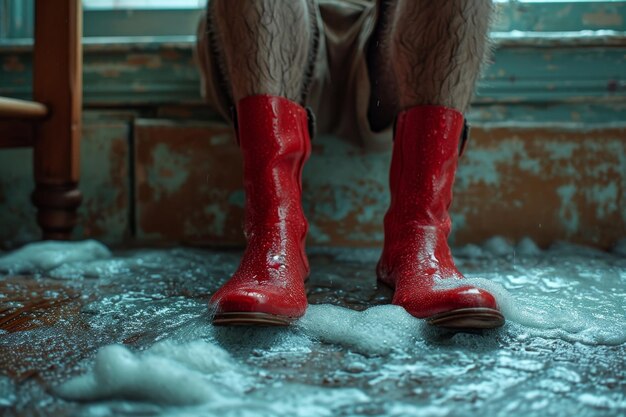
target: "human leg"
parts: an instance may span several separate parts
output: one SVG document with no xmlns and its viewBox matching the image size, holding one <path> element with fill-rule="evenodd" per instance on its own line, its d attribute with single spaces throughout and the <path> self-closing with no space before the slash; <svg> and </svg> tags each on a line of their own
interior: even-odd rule
<svg viewBox="0 0 626 417">
<path fill-rule="evenodd" d="M 301 175 L 303 166 L 310 153 L 309 125 L 306 110 L 301 106 L 306 90 L 312 47 L 314 39 L 309 4 L 304 0 L 211 0 L 209 18 L 216 52 L 221 59 L 221 71 L 229 86 L 232 100 L 236 107 L 237 138 L 243 154 L 246 201 L 245 233 L 248 243 L 239 267 L 232 277 L 213 296 L 210 303 L 215 310 L 214 324 L 244 324 L 283 325 L 304 314 L 307 305 L 304 282 L 310 270 L 304 249 L 304 241 L 308 226 L 301 207 Z"/>
<path fill-rule="evenodd" d="M 391 204 L 385 218 L 385 245 L 377 270 L 379 279 L 395 288 L 393 303 L 400 305 L 416 317 L 425 318 L 432 324 L 453 328 L 489 328 L 501 326 L 504 321 L 493 295 L 486 291 L 463 283 L 463 276 L 455 266 L 447 241 L 451 226 L 448 210 L 452 200 L 452 191 L 464 121 L 463 112 L 468 106 L 486 49 L 486 37 L 491 9 L 491 0 L 446 0 L 435 2 L 424 0 L 396 0 L 393 23 L 389 33 L 391 46 L 390 56 L 396 81 L 400 111 L 397 117 L 390 174 Z"/>
<path fill-rule="evenodd" d="M 479 72 L 487 51 L 487 32 L 489 25 L 492 7 L 491 0 L 445 0 L 434 2 L 426 0 L 398 0 L 390 34 L 391 60 L 398 84 L 399 106 L 404 109 L 419 105 L 435 105 L 448 107 L 464 112 L 469 104 Z"/>
<path fill-rule="evenodd" d="M 312 17 L 309 5 L 306 0 L 211 0 L 209 14 L 215 42 L 216 52 L 221 58 L 223 75 L 228 79 L 231 87 L 233 102 L 237 103 L 241 99 L 249 96 L 263 94 L 282 97 L 301 103 L 308 79 L 307 74 L 311 56 L 311 47 L 314 40 Z"/>
</svg>

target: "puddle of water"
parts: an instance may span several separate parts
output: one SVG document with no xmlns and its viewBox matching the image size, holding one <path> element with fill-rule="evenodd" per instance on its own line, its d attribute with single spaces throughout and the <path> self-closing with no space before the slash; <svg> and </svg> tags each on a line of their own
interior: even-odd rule
<svg viewBox="0 0 626 417">
<path fill-rule="evenodd" d="M 10 331 L 0 335 L 0 410 L 18 414 L 77 414 L 89 416 L 172 415 L 269 416 L 382 415 L 469 416 L 622 415 L 626 412 L 626 324 L 626 258 L 620 253 L 607 253 L 563 243 L 543 252 L 527 239 L 512 247 L 497 237 L 480 246 L 473 245 L 454 251 L 459 265 L 472 284 L 494 291 L 508 321 L 504 328 L 479 334 L 455 334 L 431 328 L 396 306 L 388 305 L 390 290 L 376 287 L 373 270 L 380 251 L 365 249 L 311 249 L 310 306 L 305 317 L 289 329 L 219 328 L 211 327 L 205 301 L 238 265 L 239 253 L 185 249 L 124 251 L 112 255 L 93 245 L 55 247 L 48 242 L 44 252 L 31 248 L 27 254 L 14 253 L 0 260 L 0 270 L 33 272 L 37 275 L 0 280 L 0 302 L 15 311 L 22 309 L 27 323 L 12 326 Z M 34 299 L 59 307 L 40 314 Z M 74 254 L 57 262 L 61 251 Z"/>
</svg>

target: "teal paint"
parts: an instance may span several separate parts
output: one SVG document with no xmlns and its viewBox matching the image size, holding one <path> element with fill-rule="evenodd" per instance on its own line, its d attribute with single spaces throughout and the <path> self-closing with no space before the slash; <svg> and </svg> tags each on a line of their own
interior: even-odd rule
<svg viewBox="0 0 626 417">
<path fill-rule="evenodd" d="M 34 189 L 34 179 L 32 165 L 33 154 L 32 149 L 22 148 L 4 149 L 0 151 L 0 241 L 4 247 L 11 248 L 40 238 L 40 232 L 36 223 L 36 212 L 30 200 L 30 195 Z"/>
<path fill-rule="evenodd" d="M 599 219 L 605 218 L 610 213 L 617 211 L 618 209 L 617 201 L 619 201 L 618 193 L 619 187 L 617 181 L 612 181 L 606 185 L 601 185 L 595 184 L 590 189 L 585 191 L 585 195 L 586 199 L 592 201 L 596 207 L 596 214 Z"/>
<path fill-rule="evenodd" d="M 573 39 L 569 46 L 540 47 L 512 45 L 502 45 L 496 48 L 493 64 L 488 67 L 479 83 L 474 104 L 480 106 L 495 104 L 538 105 L 551 109 L 556 102 L 582 107 L 578 114 L 569 117 L 604 119 L 612 115 L 602 116 L 600 101 L 617 106 L 611 113 L 623 116 L 626 99 L 626 41 L 610 47 L 577 47 Z M 85 45 L 84 64 L 84 106 L 151 106 L 171 104 L 201 104 L 199 75 L 192 56 L 193 41 L 176 44 L 145 44 Z M 0 95 L 28 99 L 31 95 L 32 59 L 28 47 L 0 46 Z M 595 111 L 589 117 L 585 111 L 590 108 Z"/>
<path fill-rule="evenodd" d="M 624 59 L 626 49 L 618 48 L 614 50 L 609 48 L 551 48 L 549 58 L 546 59 L 545 50 L 528 47 L 504 47 L 496 51 L 493 64 L 489 66 L 483 78 L 479 81 L 475 102 L 481 103 L 498 102 L 527 103 L 544 103 L 558 101 L 583 102 L 584 98 L 619 98 L 623 100 L 626 95 L 624 84 L 626 80 L 626 63 Z"/>
<path fill-rule="evenodd" d="M 118 121 L 112 122 L 101 120 L 89 123 L 84 123 L 81 144 L 81 175 L 79 187 L 83 195 L 83 201 L 79 209 L 79 221 L 72 238 L 79 239 L 94 237 L 107 243 L 121 243 L 130 236 L 130 197 L 128 147 L 129 129 L 128 123 Z M 32 161 L 32 148 L 0 149 L 0 242 L 7 248 L 40 239 L 40 232 L 35 220 L 36 212 L 30 200 L 30 196 L 34 188 Z"/>
<path fill-rule="evenodd" d="M 318 228 L 316 224 L 309 222 L 309 231 L 307 237 L 307 242 L 312 242 L 315 244 L 322 245 L 327 244 L 331 242 L 331 237 L 327 234 L 323 232 L 320 228 Z"/>
<path fill-rule="evenodd" d="M 78 239 L 89 237 L 94 237 L 106 243 L 117 243 L 127 240 L 130 236 L 130 210 L 131 206 L 129 146 L 130 132 L 130 125 L 127 121 L 109 120 L 107 115 L 101 115 L 98 120 L 93 120 L 95 115 L 87 113 L 83 126 L 83 134 L 81 140 L 81 167 L 79 188 L 83 194 L 83 202 L 79 210 L 80 221 L 74 231 L 73 238 Z"/>
<path fill-rule="evenodd" d="M 514 30 L 525 31 L 573 31 L 607 29 L 621 31 L 626 30 L 626 4 L 622 2 L 549 2 L 532 2 L 532 3 L 512 1 L 497 4 L 497 16 L 493 29 L 497 31 L 510 31 Z"/>
<path fill-rule="evenodd" d="M 371 153 L 365 152 L 344 141 L 332 136 L 315 137 L 313 153 L 304 169 L 303 178 L 303 202 L 305 211 L 311 224 L 318 224 L 311 231 L 311 240 L 319 244 L 338 237 L 346 241 L 351 241 L 357 244 L 364 241 L 365 236 L 382 242 L 382 220 L 389 204 L 389 194 L 387 189 L 390 151 Z M 328 235 L 329 231 L 322 231 L 321 225 L 338 224 L 337 228 L 332 230 L 333 236 Z M 372 224 L 381 225 L 377 230 L 372 230 Z"/>
<path fill-rule="evenodd" d="M 244 208 L 245 206 L 245 194 L 243 190 L 238 190 L 232 193 L 231 193 L 228 199 L 228 203 L 232 205 L 237 207 Z"/>
<path fill-rule="evenodd" d="M 453 200 L 453 203 L 451 207 L 450 218 L 451 216 L 452 226 L 449 238 L 449 242 L 453 243 L 456 239 L 456 232 L 466 227 L 467 223 L 466 215 L 461 208 L 457 209 L 455 205 L 455 201 L 457 205 L 461 204 L 456 200 Z"/>
<path fill-rule="evenodd" d="M 621 218 L 626 222 L 626 204 L 624 201 L 626 198 L 626 181 L 623 176 L 626 172 L 626 141 L 612 140 L 601 143 L 586 143 L 585 148 L 591 152 L 595 152 L 602 148 L 606 149 L 612 156 L 612 160 L 606 160 L 590 166 L 586 175 L 606 181 L 608 183 L 603 186 L 597 185 L 585 194 L 586 198 L 594 204 L 598 205 L 597 211 L 598 217 L 604 217 L 609 213 L 616 210 L 621 214 Z M 613 202 L 610 198 L 614 198 Z"/>
<path fill-rule="evenodd" d="M 564 226 L 567 233 L 573 234 L 579 230 L 579 222 L 578 209 L 573 201 L 574 196 L 577 192 L 577 188 L 575 184 L 570 184 L 559 187 L 556 191 L 561 199 L 561 205 L 559 211 L 561 219 L 561 224 Z"/>
<path fill-rule="evenodd" d="M 188 156 L 170 151 L 169 147 L 164 144 L 157 144 L 153 151 L 153 158 L 164 163 L 161 165 L 154 165 L 152 169 L 147 172 L 151 182 L 158 185 L 154 189 L 157 199 L 161 199 L 161 194 L 165 193 L 170 194 L 175 192 L 187 181 L 188 175 L 188 170 L 190 161 Z M 158 174 L 155 170 L 159 170 Z"/>
<path fill-rule="evenodd" d="M 214 220 L 207 224 L 207 228 L 206 232 L 218 236 L 224 234 L 224 228 L 226 220 L 228 214 L 219 203 L 206 205 L 202 208 L 204 215 L 208 218 L 212 216 L 213 219 Z M 190 236 L 197 235 L 199 231 L 194 228 L 191 224 L 188 223 L 184 225 L 188 230 L 185 231 L 185 234 Z"/>
<path fill-rule="evenodd" d="M 572 103 L 560 102 L 503 104 L 495 103 L 491 104 L 483 103 L 474 103 L 470 109 L 468 115 L 469 121 L 475 123 L 510 123 L 519 124 L 549 123 L 560 124 L 573 122 L 599 126 L 619 120 L 626 120 L 626 102 L 619 102 L 615 100 L 599 99 L 588 99 L 587 102 Z"/>
<path fill-rule="evenodd" d="M 574 151 L 580 147 L 580 144 L 576 143 L 567 143 L 553 142 L 549 142 L 544 144 L 544 148 L 548 151 L 552 160 L 566 160 L 572 157 Z"/>
<path fill-rule="evenodd" d="M 509 140 L 499 143 L 496 148 L 481 148 L 478 146 L 468 148 L 466 153 L 459 163 L 459 174 L 456 181 L 457 187 L 464 189 L 470 187 L 474 184 L 480 183 L 491 186 L 495 188 L 499 187 L 502 182 L 501 175 L 505 175 L 513 169 L 518 169 L 536 174 L 540 172 L 541 161 L 530 158 L 526 150 L 524 141 L 517 137 L 513 136 Z"/>
</svg>

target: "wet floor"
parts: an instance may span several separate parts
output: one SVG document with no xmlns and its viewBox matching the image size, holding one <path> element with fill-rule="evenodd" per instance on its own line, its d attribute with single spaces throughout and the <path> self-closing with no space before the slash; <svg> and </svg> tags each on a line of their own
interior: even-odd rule
<svg viewBox="0 0 626 417">
<path fill-rule="evenodd" d="M 476 284 L 495 290 L 508 320 L 504 328 L 477 334 L 457 334 L 433 329 L 394 306 L 388 306 L 390 290 L 377 287 L 373 273 L 379 250 L 315 248 L 309 251 L 313 271 L 309 283 L 310 309 L 302 320 L 289 329 L 212 328 L 205 301 L 236 267 L 240 253 L 191 249 L 137 250 L 110 253 L 94 241 L 68 246 L 49 245 L 0 259 L 0 363 L 0 415 L 149 416 L 153 415 L 288 416 L 545 416 L 549 415 L 614 416 L 626 414 L 626 257 L 622 248 L 612 254 L 561 243 L 541 252 L 529 240 L 513 246 L 496 238 L 482 246 L 467 246 L 454 252 L 459 265 Z"/>
</svg>

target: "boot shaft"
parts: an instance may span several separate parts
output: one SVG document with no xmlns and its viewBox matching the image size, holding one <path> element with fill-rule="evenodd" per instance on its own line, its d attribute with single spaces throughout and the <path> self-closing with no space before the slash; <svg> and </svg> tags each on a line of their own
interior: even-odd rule
<svg viewBox="0 0 626 417">
<path fill-rule="evenodd" d="M 463 115 L 458 111 L 440 106 L 416 106 L 400 113 L 397 119 L 395 131 L 390 174 L 391 203 L 388 216 L 398 223 L 407 225 L 443 227 L 447 236 L 450 226 L 448 210 L 452 200 L 452 191 L 457 164 L 460 138 L 464 124 Z"/>
<path fill-rule="evenodd" d="M 266 95 L 248 96 L 237 103 L 237 123 L 238 141 L 243 155 L 244 171 L 244 185 L 246 197 L 246 233 L 249 234 L 253 229 L 270 228 L 287 222 L 292 224 L 291 230 L 305 235 L 307 227 L 301 205 L 302 183 L 301 177 L 304 164 L 311 152 L 307 113 L 304 108 L 285 98 Z"/>
</svg>

